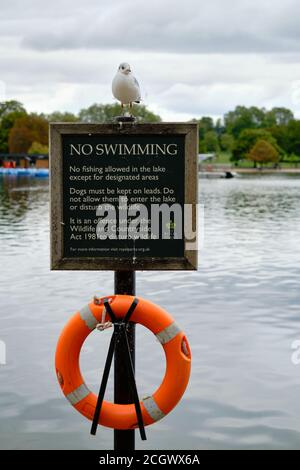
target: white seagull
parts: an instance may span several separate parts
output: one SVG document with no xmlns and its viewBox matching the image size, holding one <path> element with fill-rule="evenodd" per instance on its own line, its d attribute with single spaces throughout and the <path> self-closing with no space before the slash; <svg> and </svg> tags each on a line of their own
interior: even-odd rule
<svg viewBox="0 0 300 470">
<path fill-rule="evenodd" d="M 121 102 L 122 109 L 124 105 L 129 105 L 130 108 L 132 108 L 132 102 L 139 103 L 141 99 L 141 96 L 139 84 L 135 77 L 132 74 L 131 69 L 129 64 L 124 62 L 125 63 L 121 63 L 115 76 L 112 82 L 112 92 L 115 98 Z"/>
</svg>

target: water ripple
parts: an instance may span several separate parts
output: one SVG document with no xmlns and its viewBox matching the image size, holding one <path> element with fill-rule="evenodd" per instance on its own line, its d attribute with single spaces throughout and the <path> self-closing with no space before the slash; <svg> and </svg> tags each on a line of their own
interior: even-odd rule
<svg viewBox="0 0 300 470">
<path fill-rule="evenodd" d="M 300 242 L 300 179 L 239 179 L 227 180 L 200 180 L 200 202 L 205 204 L 205 242 L 199 256 L 199 272 L 143 272 L 137 274 L 137 293 L 165 307 L 186 332 L 192 348 L 193 362 L 191 382 L 182 402 L 168 417 L 148 430 L 149 440 L 139 444 L 139 448 L 220 448 L 300 448 L 299 366 L 293 365 L 291 343 L 300 339 Z M 113 292 L 113 277 L 111 273 L 97 272 L 49 272 L 48 182 L 13 179 L 0 179 L 1 296 L 0 337 L 7 344 L 7 366 L 0 366 L 0 448 L 110 448 L 112 444 L 112 431 L 101 427 L 101 440 L 96 442 L 89 437 L 89 423 L 69 406 L 58 387 L 53 366 L 56 341 L 65 322 L 75 311 L 95 295 L 107 295 Z M 139 326 L 137 337 L 137 380 L 142 394 L 152 393 L 162 380 L 165 368 L 163 351 L 148 331 Z M 86 344 L 82 359 L 82 368 L 89 384 L 97 390 L 108 345 L 110 332 L 102 336 L 91 335 Z"/>
</svg>

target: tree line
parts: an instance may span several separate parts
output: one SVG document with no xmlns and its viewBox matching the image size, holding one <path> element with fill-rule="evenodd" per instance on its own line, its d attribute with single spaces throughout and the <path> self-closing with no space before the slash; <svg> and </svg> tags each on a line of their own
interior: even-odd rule
<svg viewBox="0 0 300 470">
<path fill-rule="evenodd" d="M 237 166 L 244 161 L 249 160 L 253 162 L 254 166 L 258 164 L 263 165 L 269 163 L 277 165 L 283 163 L 287 163 L 296 164 L 300 163 L 300 121 L 296 120 L 291 110 L 283 107 L 276 107 L 270 110 L 263 108 L 253 107 L 237 106 L 234 110 L 225 114 L 223 119 L 218 119 L 215 123 L 211 117 L 203 117 L 198 121 L 199 131 L 199 147 L 200 153 L 214 153 L 218 155 L 223 152 L 227 154 L 230 161 Z"/>
<path fill-rule="evenodd" d="M 289 109 L 282 107 L 276 107 L 270 110 L 263 108 L 239 106 L 225 114 L 223 118 L 215 121 L 209 116 L 191 120 L 198 123 L 199 131 L 199 153 L 213 153 L 217 155 L 225 154 L 232 163 L 238 165 L 247 160 L 253 162 L 254 166 L 270 163 L 277 165 L 283 162 L 294 164 L 300 163 L 300 123 Z M 56 111 L 49 114 L 28 113 L 23 105 L 19 101 L 12 100 L 0 103 L 0 153 L 48 153 L 48 122 L 64 122 L 103 123 L 112 121 L 114 117 L 120 114 L 120 106 L 116 104 L 95 104 L 80 110 L 78 114 Z M 161 118 L 143 106 L 139 105 L 134 108 L 134 113 L 139 122 L 160 122 Z"/>
<path fill-rule="evenodd" d="M 0 153 L 15 153 L 44 154 L 48 153 L 48 128 L 49 122 L 61 122 L 106 123 L 112 121 L 114 117 L 120 115 L 121 112 L 119 104 L 94 104 L 87 108 L 82 109 L 78 114 L 56 111 L 49 114 L 28 113 L 22 103 L 15 100 L 0 102 Z M 160 122 L 161 118 L 150 111 L 144 106 L 135 106 L 134 113 L 139 122 Z"/>
</svg>

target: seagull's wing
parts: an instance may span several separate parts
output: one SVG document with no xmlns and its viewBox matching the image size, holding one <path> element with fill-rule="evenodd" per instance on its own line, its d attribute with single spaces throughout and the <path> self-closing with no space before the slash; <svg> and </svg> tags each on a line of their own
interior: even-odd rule
<svg viewBox="0 0 300 470">
<path fill-rule="evenodd" d="M 139 92 L 139 96 L 137 101 L 134 102 L 139 103 L 141 98 L 141 93 L 139 83 L 135 77 L 133 76 L 134 83 L 136 87 L 137 87 Z"/>
</svg>

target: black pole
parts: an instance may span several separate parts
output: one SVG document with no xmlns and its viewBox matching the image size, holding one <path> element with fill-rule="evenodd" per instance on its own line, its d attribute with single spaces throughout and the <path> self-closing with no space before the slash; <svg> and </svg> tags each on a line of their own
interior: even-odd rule
<svg viewBox="0 0 300 470">
<path fill-rule="evenodd" d="M 114 402 L 120 404 L 128 404 L 133 403 L 132 393 L 129 385 L 128 372 L 124 360 L 126 353 L 123 342 L 121 342 L 116 344 L 114 359 Z M 114 280 L 115 284 L 115 294 L 120 294 L 135 295 L 136 283 L 135 271 L 116 271 Z M 114 430 L 114 450 L 128 450 L 130 451 L 135 449 L 135 430 Z M 133 323 L 129 323 L 127 331 L 127 335 L 132 359 L 133 367 L 135 364 L 135 326 Z"/>
</svg>

